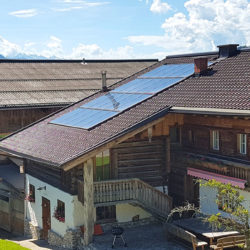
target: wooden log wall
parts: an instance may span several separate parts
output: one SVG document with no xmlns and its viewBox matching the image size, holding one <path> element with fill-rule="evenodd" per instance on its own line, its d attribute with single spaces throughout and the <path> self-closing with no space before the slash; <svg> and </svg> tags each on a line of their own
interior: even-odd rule
<svg viewBox="0 0 250 250">
<path fill-rule="evenodd" d="M 205 153 L 211 153 L 226 156 L 228 156 L 250 161 L 250 120 L 245 119 L 241 118 L 236 119 L 236 118 L 208 116 L 202 116 L 184 115 L 184 125 L 182 129 L 182 138 L 183 146 L 187 148 L 196 152 Z M 237 134 L 241 133 L 247 134 L 247 154 L 245 155 L 239 153 L 237 147 Z M 210 143 L 210 135 L 212 130 L 218 130 L 220 137 L 220 147 L 218 151 L 211 148 Z M 192 131 L 194 139 L 193 144 L 189 139 L 189 131 Z"/>
<path fill-rule="evenodd" d="M 79 164 L 79 165 L 72 169 L 68 171 L 64 171 L 62 170 L 61 182 L 63 187 L 64 187 L 64 190 L 73 194 L 75 194 L 83 191 L 83 187 L 81 186 L 79 186 L 79 181 L 83 181 L 83 172 L 84 164 Z"/>
<path fill-rule="evenodd" d="M 183 119 L 184 123 L 181 130 L 181 145 L 175 145 L 171 144 L 171 173 L 169 189 L 169 193 L 174 199 L 175 205 L 179 205 L 187 200 L 191 202 L 197 197 L 198 193 L 196 186 L 192 182 L 192 177 L 186 176 L 186 168 L 191 167 L 196 168 L 224 175 L 238 178 L 246 180 L 250 183 L 250 170 L 248 166 L 250 159 L 250 120 L 242 118 L 232 117 L 193 115 L 184 115 Z M 237 134 L 241 133 L 247 134 L 247 154 L 243 155 L 238 152 L 237 143 Z M 211 149 L 211 140 L 210 138 L 212 130 L 218 130 L 220 137 L 220 147 L 218 151 Z M 190 154 L 186 155 L 187 151 Z"/>
<path fill-rule="evenodd" d="M 24 164 L 25 166 L 25 172 L 49 184 L 59 188 L 62 188 L 61 181 L 61 170 L 62 169 L 51 166 L 50 166 L 46 164 L 39 163 L 31 160 L 25 160 Z"/>
<path fill-rule="evenodd" d="M 60 108 L 35 108 L 31 109 L 25 109 L 5 110 L 0 110 L 0 134 L 10 133 L 15 131 L 42 118 L 59 109 Z"/>
<path fill-rule="evenodd" d="M 173 113 L 166 115 L 164 119 L 156 124 L 152 126 L 152 138 L 157 137 L 163 136 L 167 136 L 169 135 L 170 127 L 175 125 L 182 126 L 184 121 L 184 115 L 180 114 L 171 114 Z M 148 139 L 148 131 L 147 129 L 139 133 L 132 137 L 125 141 L 134 141 L 139 140 Z"/>
<path fill-rule="evenodd" d="M 23 235 L 24 229 L 24 194 L 10 187 L 10 185 L 6 185 L 4 182 L 0 182 L 0 228 L 12 233 L 20 235 Z M 1 190 L 6 190 L 5 192 Z"/>
<path fill-rule="evenodd" d="M 154 139 L 150 142 L 147 140 L 121 143 L 118 147 L 112 149 L 113 157 L 112 164 L 116 165 L 115 166 L 115 175 L 118 179 L 131 178 L 139 178 L 148 183 L 154 186 L 162 186 L 166 180 L 164 179 L 164 175 L 166 175 L 167 168 L 166 163 L 166 138 L 164 137 L 159 139 Z"/>
</svg>

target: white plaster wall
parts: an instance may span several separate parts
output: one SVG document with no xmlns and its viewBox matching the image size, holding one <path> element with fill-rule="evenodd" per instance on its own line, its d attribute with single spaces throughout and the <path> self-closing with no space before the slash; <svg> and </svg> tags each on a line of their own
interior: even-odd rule
<svg viewBox="0 0 250 250">
<path fill-rule="evenodd" d="M 214 214 L 221 213 L 222 216 L 227 217 L 229 216 L 228 213 L 223 212 L 223 211 L 218 209 L 218 206 L 215 201 L 216 201 L 217 189 L 215 188 L 204 186 L 200 186 L 200 208 L 202 213 L 212 215 L 210 214 Z M 239 189 L 240 193 L 245 199 L 244 204 L 243 202 L 244 207 L 250 211 L 250 192 L 243 190 Z M 202 181 L 202 183 L 205 183 L 205 181 Z M 250 219 L 249 221 L 249 226 L 250 224 Z"/>
<path fill-rule="evenodd" d="M 35 185 L 35 203 L 27 202 L 26 200 L 25 205 L 26 210 L 24 216 L 30 220 L 34 226 L 38 226 L 42 229 L 42 197 L 46 198 L 46 199 L 50 200 L 51 216 L 51 230 L 62 236 L 65 234 L 67 229 L 73 229 L 79 226 L 84 224 L 83 210 L 83 206 L 78 200 L 77 196 L 73 196 L 38 179 L 26 174 L 26 196 L 29 191 L 29 184 Z M 60 222 L 53 217 L 54 212 L 57 205 L 57 200 L 59 199 L 65 203 L 65 222 Z M 46 186 L 46 190 L 41 190 L 40 192 L 37 188 Z"/>
<path fill-rule="evenodd" d="M 116 218 L 118 222 L 128 222 L 132 221 L 132 217 L 139 215 L 139 219 L 143 219 L 151 217 L 152 215 L 141 208 L 137 206 L 135 206 L 128 204 L 120 204 L 116 205 Z"/>
</svg>

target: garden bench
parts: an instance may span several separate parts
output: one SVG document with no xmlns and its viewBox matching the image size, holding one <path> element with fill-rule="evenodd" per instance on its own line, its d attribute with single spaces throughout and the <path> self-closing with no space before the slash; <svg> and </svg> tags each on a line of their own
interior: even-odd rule
<svg viewBox="0 0 250 250">
<path fill-rule="evenodd" d="M 231 248 L 239 246 L 245 246 L 246 244 L 246 239 L 245 235 L 240 235 L 236 236 L 231 236 L 220 238 L 217 240 L 217 244 L 215 245 L 211 245 L 209 246 L 213 249 L 219 250 L 222 250 L 226 248 Z"/>
</svg>

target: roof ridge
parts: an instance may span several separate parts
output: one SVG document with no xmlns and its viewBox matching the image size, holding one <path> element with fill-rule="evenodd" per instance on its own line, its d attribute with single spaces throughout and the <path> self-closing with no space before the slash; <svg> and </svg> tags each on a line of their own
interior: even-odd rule
<svg viewBox="0 0 250 250">
<path fill-rule="evenodd" d="M 218 55 L 219 52 L 217 51 L 214 51 L 210 52 L 206 52 L 190 53 L 183 54 L 169 55 L 164 58 L 166 59 L 180 58 L 187 57 L 192 57 L 201 56 Z"/>
<path fill-rule="evenodd" d="M 0 79 L 0 82 L 11 81 L 19 82 L 26 81 L 72 81 L 77 80 L 75 81 L 82 80 L 100 80 L 103 78 L 99 77 L 96 77 L 92 78 L 66 78 L 68 79 L 64 78 L 58 78 L 52 79 L 54 78 L 50 79 L 47 78 L 43 79 Z M 123 79 L 123 77 L 107 77 L 106 79 L 108 80 Z"/>
<path fill-rule="evenodd" d="M 4 59 L 0 59 L 0 63 L 8 63 L 6 62 L 13 63 L 84 63 L 100 63 L 107 62 L 105 63 L 111 62 L 109 63 L 130 62 L 149 62 L 160 61 L 157 59 L 14 59 L 2 58 Z"/>
</svg>

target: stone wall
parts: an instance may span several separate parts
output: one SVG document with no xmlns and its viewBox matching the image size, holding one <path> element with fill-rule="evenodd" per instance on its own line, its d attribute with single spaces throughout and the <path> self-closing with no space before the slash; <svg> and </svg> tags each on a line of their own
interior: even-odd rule
<svg viewBox="0 0 250 250">
<path fill-rule="evenodd" d="M 80 230 L 81 229 L 75 230 L 69 229 L 71 230 L 67 230 L 65 235 L 62 237 L 56 233 L 51 230 L 49 230 L 48 235 L 48 243 L 53 246 L 56 246 L 69 249 L 81 249 L 83 246 L 83 236 Z"/>
<path fill-rule="evenodd" d="M 34 226 L 30 221 L 26 220 L 24 222 L 24 234 L 25 236 L 30 237 L 34 239 L 41 239 L 42 231 L 42 229 L 37 226 Z"/>
<path fill-rule="evenodd" d="M 59 235 L 51 230 L 49 230 L 48 237 L 48 242 L 51 246 L 55 246 L 70 249 L 79 249 L 90 250 L 95 249 L 94 244 L 91 244 L 87 246 L 84 245 L 84 240 L 83 235 L 79 227 L 77 230 L 70 229 L 66 231 L 66 233 L 63 237 Z M 145 225 L 157 222 L 157 220 L 153 217 L 149 217 L 151 218 L 142 219 L 138 221 L 130 222 L 116 223 L 118 222 L 102 224 L 101 225 L 104 232 L 110 231 L 113 226 L 121 226 L 125 228 L 129 228 L 134 227 L 140 225 Z"/>
<path fill-rule="evenodd" d="M 151 217 L 143 219 L 141 219 L 137 221 L 121 222 L 120 223 L 118 222 L 111 223 L 101 224 L 103 230 L 105 231 L 112 230 L 110 229 L 114 226 L 120 226 L 126 228 L 130 228 L 135 227 L 141 225 L 147 225 L 153 223 L 158 222 L 158 220 L 152 216 Z"/>
</svg>

